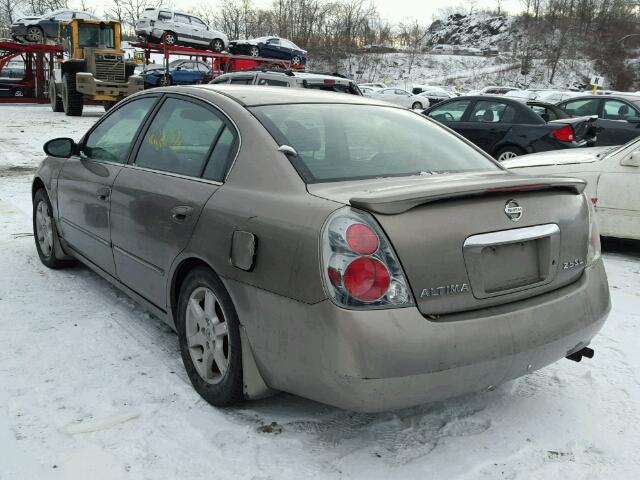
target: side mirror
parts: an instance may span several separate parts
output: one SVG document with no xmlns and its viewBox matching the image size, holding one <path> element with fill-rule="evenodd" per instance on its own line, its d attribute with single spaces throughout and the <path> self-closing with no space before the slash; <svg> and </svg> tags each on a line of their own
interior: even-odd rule
<svg viewBox="0 0 640 480">
<path fill-rule="evenodd" d="M 620 165 L 624 166 L 639 167 L 640 167 L 640 150 L 636 150 L 629 155 L 621 160 Z"/>
<path fill-rule="evenodd" d="M 72 156 L 76 151 L 77 147 L 75 142 L 70 138 L 58 138 L 47 141 L 43 147 L 45 153 L 50 156 L 62 158 L 68 158 Z"/>
</svg>

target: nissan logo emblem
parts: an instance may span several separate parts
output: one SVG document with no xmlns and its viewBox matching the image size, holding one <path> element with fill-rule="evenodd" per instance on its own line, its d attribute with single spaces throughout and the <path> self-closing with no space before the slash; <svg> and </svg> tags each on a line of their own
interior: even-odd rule
<svg viewBox="0 0 640 480">
<path fill-rule="evenodd" d="M 523 209 L 516 201 L 512 199 L 505 204 L 504 211 L 508 218 L 513 221 L 516 222 L 520 220 L 523 214 Z"/>
</svg>

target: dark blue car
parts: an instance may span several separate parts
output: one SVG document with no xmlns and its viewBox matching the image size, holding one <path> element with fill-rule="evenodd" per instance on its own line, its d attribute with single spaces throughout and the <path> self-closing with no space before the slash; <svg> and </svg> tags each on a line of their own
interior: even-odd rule
<svg viewBox="0 0 640 480">
<path fill-rule="evenodd" d="M 168 82 L 165 76 L 165 71 L 164 67 L 160 66 L 148 68 L 141 74 L 144 80 L 146 87 L 151 87 L 171 85 L 189 85 L 203 83 L 207 83 L 211 78 L 211 72 L 209 67 L 205 62 L 183 59 L 172 61 L 169 65 L 169 77 Z"/>
<path fill-rule="evenodd" d="M 228 49 L 231 54 L 244 55 L 249 55 L 255 57 L 269 58 L 289 60 L 294 66 L 305 65 L 307 60 L 307 52 L 299 47 L 289 40 L 277 37 L 269 36 L 252 39 L 244 40 L 234 40 L 229 43 Z"/>
</svg>

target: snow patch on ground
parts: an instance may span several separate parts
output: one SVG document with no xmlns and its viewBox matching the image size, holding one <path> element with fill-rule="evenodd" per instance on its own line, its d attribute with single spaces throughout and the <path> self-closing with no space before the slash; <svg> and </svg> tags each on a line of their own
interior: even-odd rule
<svg viewBox="0 0 640 480">
<path fill-rule="evenodd" d="M 640 253 L 636 243 L 605 253 L 605 264 L 610 278 L 613 306 L 609 321 L 593 343 L 596 358 L 577 363 L 565 360 L 487 393 L 470 394 L 444 402 L 379 414 L 362 414 L 344 411 L 285 394 L 223 410 L 210 407 L 192 390 L 181 363 L 175 333 L 97 275 L 82 266 L 56 271 L 47 269 L 38 260 L 31 231 L 30 175 L 0 176 L 0 450 L 0 480 L 188 478 L 192 479 L 411 478 L 510 479 L 551 478 L 637 479 L 640 468 L 640 432 L 640 355 L 637 346 L 640 335 Z M 43 140 L 63 135 L 79 138 L 95 117 L 69 118 L 38 107 L 1 107 L 0 145 L 28 110 L 49 127 L 35 126 L 14 142 L 14 158 L 2 164 L 12 165 L 16 158 L 30 159 L 21 164 L 34 169 Z"/>
</svg>

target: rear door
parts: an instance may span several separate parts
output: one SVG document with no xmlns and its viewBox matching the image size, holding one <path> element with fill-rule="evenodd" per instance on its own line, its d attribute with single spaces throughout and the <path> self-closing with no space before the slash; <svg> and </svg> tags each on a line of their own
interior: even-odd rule
<svg viewBox="0 0 640 480">
<path fill-rule="evenodd" d="M 265 43 L 262 49 L 263 55 L 272 58 L 283 58 L 283 57 L 280 45 L 280 38 L 269 38 Z"/>
<path fill-rule="evenodd" d="M 107 273 L 115 275 L 110 236 L 110 210 L 112 185 L 126 161 L 137 131 L 157 100 L 158 96 L 146 96 L 128 102 L 109 113 L 88 133 L 81 145 L 81 152 L 66 161 L 58 179 L 58 195 L 59 225 L 63 238 L 77 251 Z"/>
<path fill-rule="evenodd" d="M 597 146 L 621 145 L 640 135 L 640 123 L 637 118 L 640 118 L 640 111 L 630 103 L 622 100 L 614 99 L 604 99 L 603 104 L 602 111 L 598 120 Z"/>
<path fill-rule="evenodd" d="M 479 147 L 493 155 L 495 146 L 500 144 L 512 127 L 517 113 L 514 107 L 504 102 L 493 100 L 479 100 L 475 104 L 469 115 L 468 119 L 461 127 L 463 135 Z"/>
<path fill-rule="evenodd" d="M 166 96 L 134 148 L 133 162 L 124 167 L 113 186 L 111 234 L 117 277 L 130 288 L 162 309 L 166 308 L 165 296 L 168 270 L 174 259 L 186 247 L 203 206 L 221 185 L 237 138 L 235 131 L 224 115 L 209 105 L 194 99 L 173 95 Z"/>
</svg>

